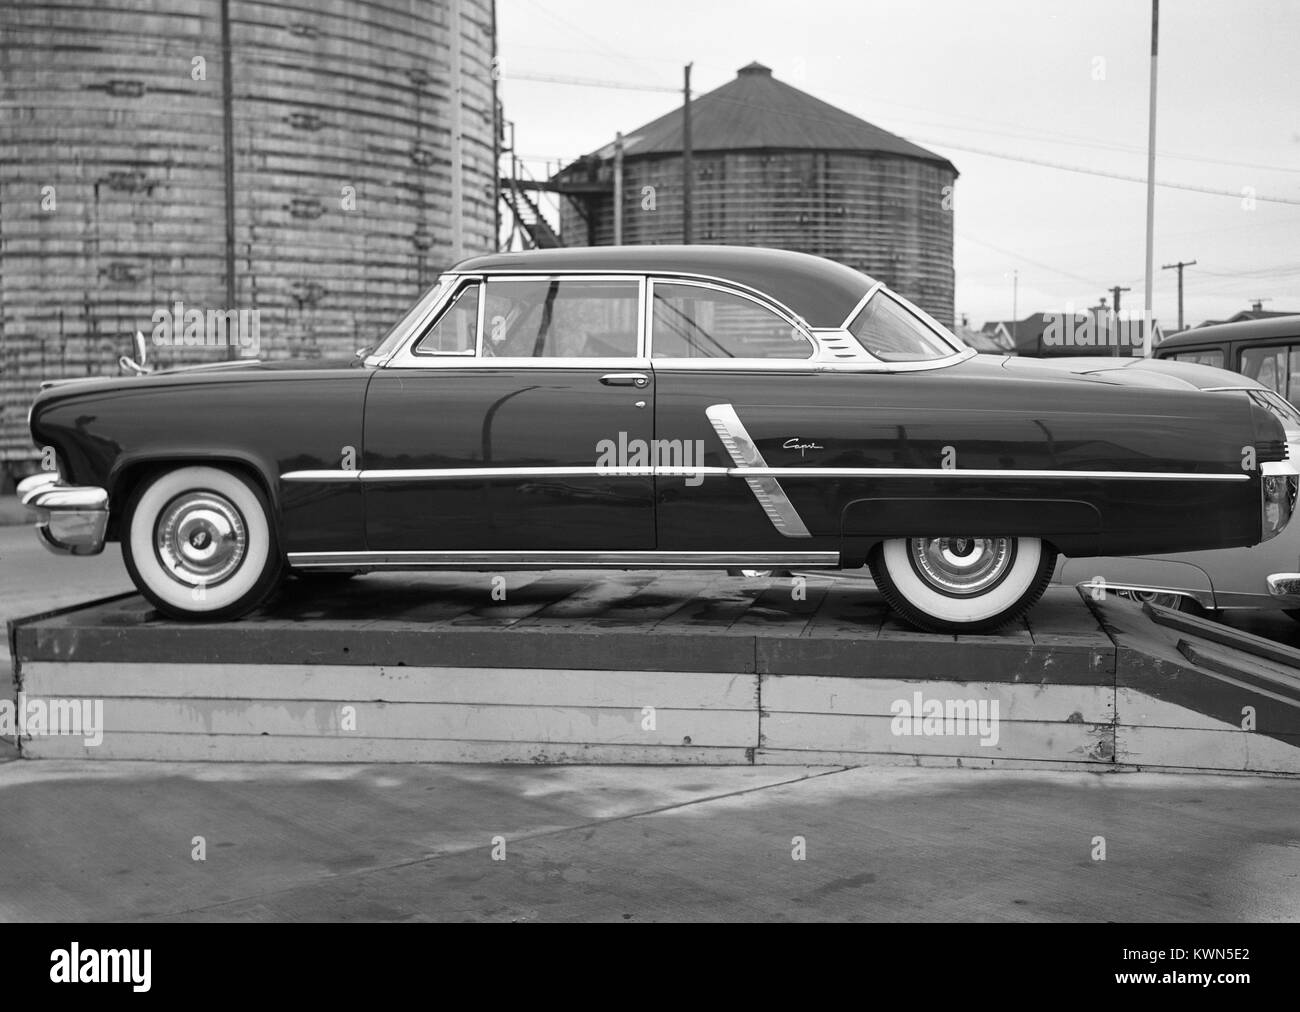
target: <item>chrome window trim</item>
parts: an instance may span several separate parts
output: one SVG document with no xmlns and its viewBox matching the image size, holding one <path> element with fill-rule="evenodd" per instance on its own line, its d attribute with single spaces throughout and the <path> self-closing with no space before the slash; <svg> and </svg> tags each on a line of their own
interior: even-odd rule
<svg viewBox="0 0 1300 1012">
<path fill-rule="evenodd" d="M 384 360 L 369 357 L 366 363 L 381 367 L 421 369 L 430 368 L 521 367 L 544 368 L 648 368 L 643 352 L 645 336 L 643 314 L 637 313 L 637 354 L 631 357 L 594 358 L 484 357 L 483 350 L 486 332 L 487 281 L 514 278 L 584 281 L 617 281 L 638 280 L 637 296 L 642 307 L 645 301 L 645 275 L 637 272 L 623 271 L 600 272 L 511 271 L 470 274 L 447 274 L 440 277 L 449 287 L 412 326 L 393 352 Z M 428 326 L 449 307 L 469 283 L 478 283 L 480 287 L 478 330 L 474 355 L 423 353 L 415 351 L 415 344 Z"/>
<path fill-rule="evenodd" d="M 848 331 L 852 322 L 862 311 L 873 296 L 879 291 L 885 288 L 884 283 L 876 281 L 870 288 L 866 294 L 849 313 L 845 319 L 840 325 L 840 329 Z"/>
<path fill-rule="evenodd" d="M 808 355 L 798 358 L 748 358 L 744 357 L 722 358 L 662 358 L 657 361 L 677 364 L 684 363 L 719 362 L 724 364 L 742 363 L 747 367 L 754 365 L 770 368 L 770 363 L 801 365 L 814 361 L 817 357 L 819 346 L 808 323 L 775 300 L 739 285 L 733 287 L 724 282 L 681 278 L 656 273 L 647 275 L 646 295 L 648 310 L 646 314 L 647 332 L 651 345 L 646 356 L 653 361 L 654 288 L 658 283 L 702 288 L 742 298 L 779 317 L 807 342 Z"/>
<path fill-rule="evenodd" d="M 839 329 L 851 333 L 851 324 L 866 307 L 870 300 L 882 291 L 914 316 L 925 327 L 938 336 L 943 343 L 952 349 L 953 354 L 942 358 L 905 361 L 888 361 L 878 358 L 862 345 L 863 350 L 872 364 L 880 363 L 878 368 L 865 369 L 860 365 L 848 363 L 835 363 L 839 366 L 853 365 L 852 371 L 907 372 L 943 368 L 966 361 L 978 354 L 976 350 L 961 343 L 948 329 L 919 307 L 882 283 L 877 282 L 846 318 Z"/>
<path fill-rule="evenodd" d="M 453 273 L 445 273 L 438 276 L 428 291 L 421 293 L 417 304 L 428 296 L 430 292 L 439 289 L 424 313 L 414 322 L 386 356 L 379 356 L 373 353 L 365 357 L 364 364 L 370 367 L 382 367 L 406 350 L 414 339 L 441 310 L 444 305 L 454 292 L 458 291 L 463 280 L 477 277 L 477 275 L 464 275 Z"/>
<path fill-rule="evenodd" d="M 435 358 L 472 358 L 478 356 L 481 339 L 485 299 L 483 293 L 483 285 L 481 279 L 469 277 L 458 279 L 451 289 L 451 295 L 436 315 L 430 315 L 425 326 L 419 329 L 412 337 L 409 354 L 424 360 Z M 473 286 L 478 289 L 478 302 L 475 325 L 476 329 L 474 348 L 461 352 L 418 351 L 419 342 L 430 328 L 441 322 L 441 317 L 452 310 L 456 304 Z"/>
<path fill-rule="evenodd" d="M 739 281 L 691 272 L 615 270 L 604 271 L 508 270 L 467 273 L 448 272 L 438 278 L 447 286 L 385 359 L 370 355 L 364 362 L 372 367 L 425 368 L 476 368 L 498 366 L 514 368 L 650 368 L 654 281 L 696 283 L 746 297 L 775 312 L 808 338 L 813 353 L 806 359 L 658 359 L 654 368 L 674 372 L 684 370 L 736 371 L 740 372 L 786 370 L 803 372 L 892 373 L 933 370 L 950 367 L 976 356 L 976 350 L 962 346 L 934 319 L 879 281 L 874 281 L 839 328 L 812 328 L 801 316 L 773 297 Z M 483 358 L 482 351 L 486 320 L 486 289 L 481 290 L 479 334 L 475 356 L 413 354 L 412 344 L 468 280 L 484 283 L 491 278 L 540 278 L 607 280 L 637 279 L 641 310 L 638 320 L 638 358 L 584 359 Z M 854 361 L 829 360 L 820 356 L 816 333 L 845 330 L 872 297 L 883 289 L 955 350 L 951 357 L 911 362 L 884 362 L 863 349 L 864 359 Z"/>
</svg>

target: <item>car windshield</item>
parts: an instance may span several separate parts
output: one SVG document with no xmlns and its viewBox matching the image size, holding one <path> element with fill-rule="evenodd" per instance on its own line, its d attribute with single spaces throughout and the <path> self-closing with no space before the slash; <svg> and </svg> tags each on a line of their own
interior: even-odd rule
<svg viewBox="0 0 1300 1012">
<path fill-rule="evenodd" d="M 448 279 L 440 276 L 431 287 L 414 305 L 387 333 L 376 347 L 369 353 L 370 357 L 385 357 L 393 351 L 397 345 L 408 332 L 409 328 L 422 316 L 437 298 L 444 288 Z"/>
<path fill-rule="evenodd" d="M 881 360 L 891 362 L 926 361 L 951 357 L 959 350 L 947 342 L 933 329 L 910 311 L 884 289 L 879 289 L 869 300 L 849 326 L 850 332 L 869 353 Z"/>
</svg>

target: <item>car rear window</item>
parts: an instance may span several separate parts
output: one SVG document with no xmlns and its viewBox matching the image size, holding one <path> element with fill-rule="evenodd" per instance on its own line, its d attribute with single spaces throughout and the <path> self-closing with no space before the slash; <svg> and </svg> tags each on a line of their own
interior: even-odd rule
<svg viewBox="0 0 1300 1012">
<path fill-rule="evenodd" d="M 891 362 L 926 361 L 950 357 L 957 353 L 956 349 L 884 290 L 879 290 L 870 299 L 849 326 L 850 332 L 869 353 L 881 360 Z"/>
</svg>

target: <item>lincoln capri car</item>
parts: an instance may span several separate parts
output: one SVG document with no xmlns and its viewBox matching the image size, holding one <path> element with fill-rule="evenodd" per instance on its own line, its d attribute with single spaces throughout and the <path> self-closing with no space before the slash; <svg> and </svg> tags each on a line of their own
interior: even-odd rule
<svg viewBox="0 0 1300 1012">
<path fill-rule="evenodd" d="M 26 479 L 20 489 L 47 547 L 87 555 L 116 540 L 139 591 L 164 615 L 183 619 L 232 619 L 260 606 L 288 570 L 303 576 L 417 569 L 501 570 L 566 568 L 847 569 L 869 566 L 889 605 L 919 627 L 944 633 L 990 631 L 1023 615 L 1050 583 L 1057 557 L 1128 556 L 1257 545 L 1282 531 L 1295 504 L 1296 476 L 1279 419 L 1245 393 L 1206 392 L 1062 371 L 1008 369 L 1004 359 L 975 355 L 925 312 L 866 275 L 821 258 L 772 249 L 663 246 L 550 250 L 480 256 L 451 267 L 365 358 L 337 361 L 255 361 L 50 384 L 30 411 L 32 437 L 58 469 Z"/>
</svg>

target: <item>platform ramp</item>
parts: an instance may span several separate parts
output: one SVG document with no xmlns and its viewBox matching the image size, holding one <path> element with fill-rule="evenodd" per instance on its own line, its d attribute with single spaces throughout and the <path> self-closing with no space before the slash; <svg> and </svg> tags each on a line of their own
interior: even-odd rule
<svg viewBox="0 0 1300 1012">
<path fill-rule="evenodd" d="M 1116 756 L 1119 763 L 1203 770 L 1300 773 L 1300 650 L 1188 613 L 1148 604 L 1140 606 L 1112 599 L 1100 603 L 1087 599 L 1116 645 Z"/>
<path fill-rule="evenodd" d="M 122 596 L 10 624 L 19 698 L 26 704 L 100 703 L 103 734 L 21 733 L 20 748 L 27 758 L 171 759 L 228 761 L 907 765 L 1113 769 L 1143 767 L 1294 773 L 1295 742 L 1276 739 L 1273 707 L 1267 735 L 1225 723 L 1234 710 L 1202 706 L 1153 683 L 1202 669 L 1178 651 L 1178 632 L 1159 626 L 1135 604 L 1086 602 L 1073 588 L 1053 589 L 1024 621 L 994 636 L 940 636 L 917 632 L 893 616 L 869 582 L 840 578 L 750 579 L 698 573 L 389 574 L 363 578 L 329 591 L 295 584 L 267 608 L 237 623 L 191 624 L 162 621 L 137 595 Z M 1224 735 L 1210 759 L 1198 754 L 1210 731 Z M 1237 649 L 1205 640 L 1202 650 Z"/>
</svg>

